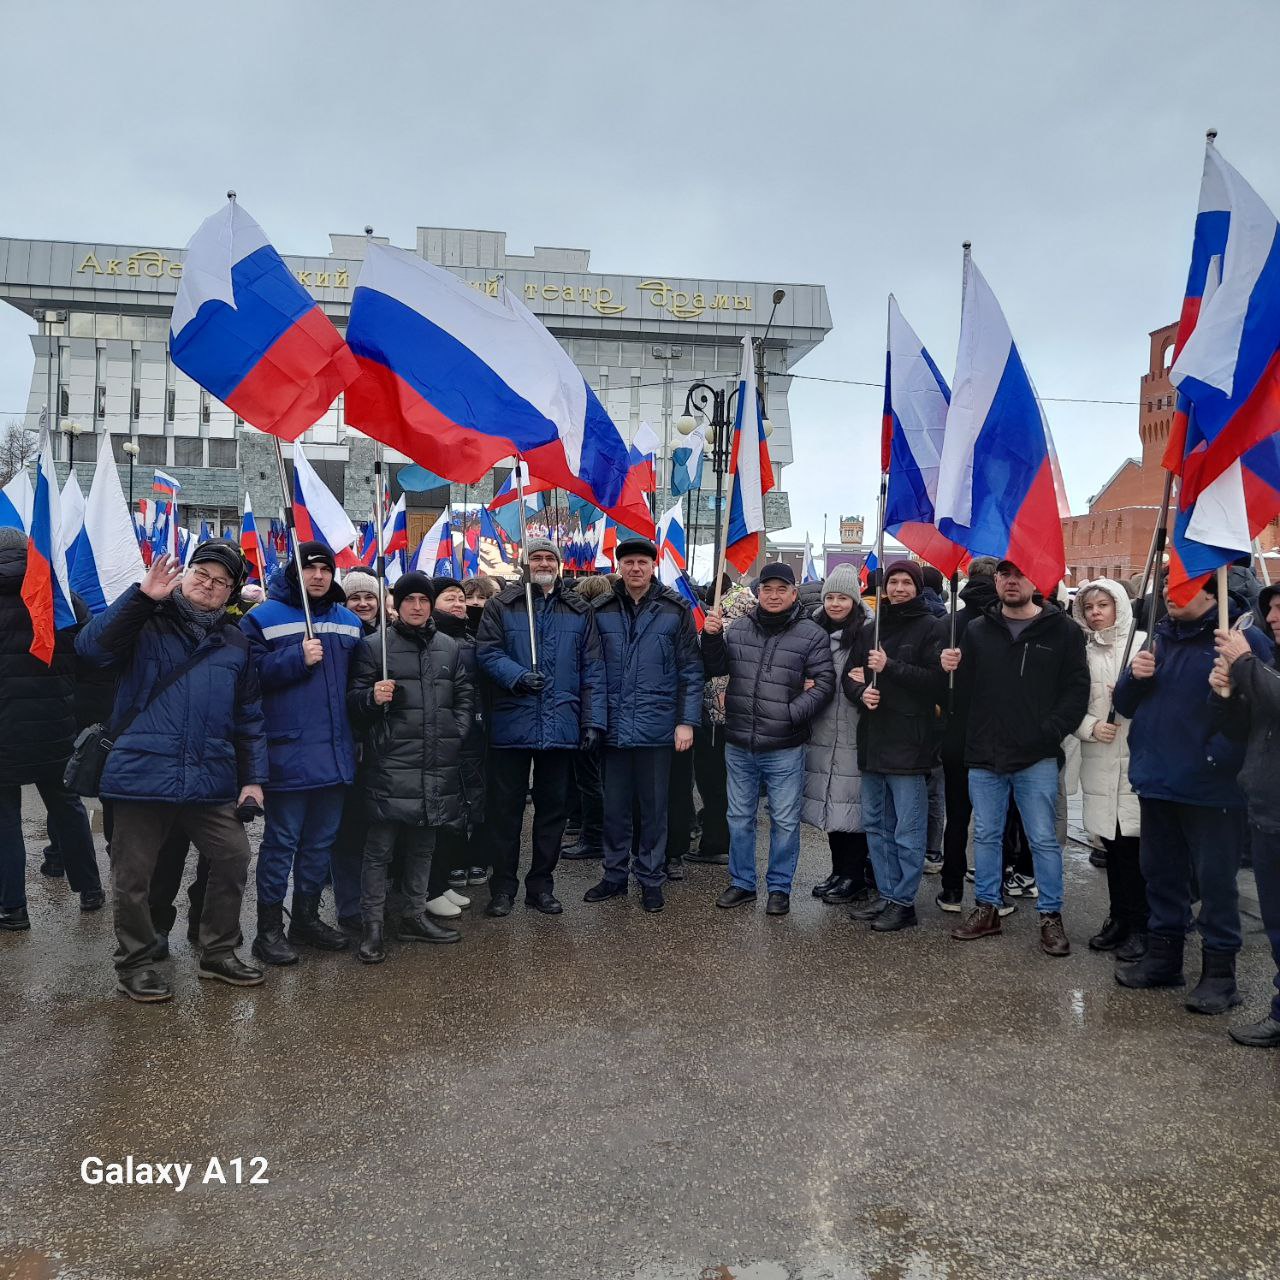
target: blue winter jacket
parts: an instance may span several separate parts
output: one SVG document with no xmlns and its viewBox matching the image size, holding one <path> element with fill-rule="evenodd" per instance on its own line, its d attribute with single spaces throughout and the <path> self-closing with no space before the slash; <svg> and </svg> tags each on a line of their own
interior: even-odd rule
<svg viewBox="0 0 1280 1280">
<path fill-rule="evenodd" d="M 612 592 L 591 602 L 604 653 L 608 695 L 607 745 L 618 748 L 672 746 L 676 725 L 700 725 L 703 687 L 703 665 L 691 609 L 680 596 L 655 581 L 639 604 L 634 606 L 624 586 L 619 581 Z"/>
<path fill-rule="evenodd" d="M 179 803 L 234 803 L 245 784 L 266 784 L 268 773 L 266 742 L 257 672 L 247 640 L 230 619 L 224 618 L 197 646 L 210 652 L 131 722 L 108 755 L 99 792 L 106 799 Z M 123 593 L 106 611 L 93 618 L 76 639 L 76 652 L 89 667 L 120 670 L 112 721 L 120 721 L 130 708 L 141 706 L 159 681 L 196 651 L 196 641 L 180 622 L 177 607 L 171 600 L 155 602 L 135 585 Z"/>
<path fill-rule="evenodd" d="M 1166 615 L 1155 628 L 1156 673 L 1147 680 L 1135 679 L 1128 668 L 1117 682 L 1113 696 L 1115 711 L 1131 721 L 1128 738 L 1130 757 L 1129 778 L 1134 791 L 1143 799 L 1162 800 L 1213 808 L 1244 809 L 1245 801 L 1236 779 L 1244 759 L 1244 743 L 1231 740 L 1223 731 L 1207 681 L 1216 656 L 1214 633 L 1217 623 L 1217 605 L 1195 622 L 1178 622 Z M 1242 628 L 1254 654 L 1269 663 L 1274 647 L 1257 626 Z"/>
<path fill-rule="evenodd" d="M 591 727 L 603 732 L 607 725 L 607 696 L 605 670 L 599 636 L 590 603 L 557 582 L 550 594 L 534 588 L 533 601 L 539 671 L 548 678 L 541 694 L 518 694 L 512 691 L 520 676 L 532 669 L 528 615 L 523 584 L 512 585 L 487 602 L 477 632 L 477 657 L 480 668 L 495 687 L 491 711 L 490 744 L 494 748 L 578 749 L 583 731 Z"/>
<path fill-rule="evenodd" d="M 350 661 L 365 632 L 358 617 L 345 606 L 345 594 L 335 581 L 325 598 L 311 601 L 314 631 L 323 646 L 324 660 L 308 668 L 303 659 L 302 644 L 305 637 L 305 622 L 296 572 L 293 564 L 269 578 L 267 599 L 249 612 L 240 623 L 256 659 L 262 693 L 270 766 L 269 789 L 293 792 L 354 782 L 356 759 L 354 739 L 348 716 L 346 698 Z"/>
</svg>

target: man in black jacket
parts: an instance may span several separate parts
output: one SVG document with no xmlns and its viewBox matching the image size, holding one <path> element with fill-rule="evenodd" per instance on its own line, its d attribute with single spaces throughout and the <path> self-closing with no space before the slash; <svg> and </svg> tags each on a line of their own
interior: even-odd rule
<svg viewBox="0 0 1280 1280">
<path fill-rule="evenodd" d="M 1051 956 L 1065 956 L 1071 951 L 1062 920 L 1063 853 L 1056 834 L 1056 811 L 1062 740 L 1078 726 L 1087 709 L 1090 684 L 1083 632 L 1072 619 L 1050 604 L 1035 604 L 1035 585 L 1007 558 L 996 566 L 996 585 L 1001 605 L 968 625 L 961 647 L 942 650 L 942 668 L 954 672 L 969 705 L 965 755 L 975 819 L 976 906 L 952 936 L 962 942 L 1000 933 L 1003 874 L 1002 840 L 1010 795 L 1016 801 L 1031 846 L 1039 889 L 1041 948 Z"/>
<path fill-rule="evenodd" d="M 851 656 L 844 686 L 846 695 L 861 704 L 857 733 L 858 763 L 861 771 L 863 816 L 879 893 L 878 900 L 851 913 L 854 919 L 870 921 L 875 932 L 891 932 L 916 925 L 915 897 L 924 868 L 928 812 L 928 780 L 939 754 L 937 706 L 947 683 L 938 666 L 944 636 L 923 595 L 923 577 L 919 564 L 904 558 L 888 564 L 879 615 L 879 640 L 876 644 L 876 620 L 865 623 Z"/>
<path fill-rule="evenodd" d="M 719 608 L 709 613 L 701 640 L 706 676 L 729 676 L 725 699 L 726 756 L 731 885 L 716 902 L 724 909 L 756 901 L 756 819 L 762 780 L 769 797 L 770 839 L 767 879 L 769 915 L 787 915 L 793 878 L 799 855 L 799 826 L 804 777 L 804 745 L 810 737 L 810 723 L 834 695 L 835 677 L 828 636 L 800 606 L 793 571 L 785 564 L 774 562 L 761 571 L 758 606 L 725 630 Z"/>
<path fill-rule="evenodd" d="M 1216 632 L 1218 659 L 1209 682 L 1219 694 L 1229 699 L 1224 711 L 1228 734 L 1248 736 L 1248 748 L 1237 780 L 1247 799 L 1252 861 L 1262 918 L 1277 969 L 1276 990 L 1268 1015 L 1257 1022 L 1229 1028 L 1229 1034 L 1238 1043 L 1255 1047 L 1280 1048 L 1280 786 L 1280 671 L 1262 662 L 1239 630 Z M 1269 586 L 1260 593 L 1256 605 L 1280 654 L 1280 586 Z"/>
</svg>

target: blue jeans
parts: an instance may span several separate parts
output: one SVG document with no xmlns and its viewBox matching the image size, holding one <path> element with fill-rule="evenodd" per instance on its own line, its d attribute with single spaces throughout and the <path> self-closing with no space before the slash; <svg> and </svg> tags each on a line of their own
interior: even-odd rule
<svg viewBox="0 0 1280 1280">
<path fill-rule="evenodd" d="M 765 785 L 769 804 L 770 837 L 766 885 L 769 892 L 790 893 L 799 855 L 801 805 L 804 777 L 804 746 L 756 754 L 727 742 L 725 749 L 730 840 L 729 867 L 733 886 L 755 893 L 757 880 L 756 863 L 757 813 L 761 780 Z"/>
<path fill-rule="evenodd" d="M 329 877 L 331 852 L 337 836 L 348 788 L 341 784 L 304 791 L 268 791 L 265 795 L 264 834 L 259 848 L 256 875 L 258 902 L 264 904 L 284 903 L 292 870 L 295 894 L 319 897 Z"/>
<path fill-rule="evenodd" d="M 1061 912 L 1063 897 L 1063 853 L 1056 834 L 1058 771 L 1056 759 L 1045 759 L 1014 773 L 1004 774 L 973 768 L 969 769 L 969 788 L 974 814 L 975 897 L 980 904 L 999 905 L 1002 900 L 1003 872 L 1003 837 L 1010 794 L 1015 800 L 1031 852 L 1039 892 L 1038 909 L 1041 914 Z"/>
<path fill-rule="evenodd" d="M 923 871 L 929 813 L 929 775 L 897 775 L 863 772 L 862 779 L 863 818 L 879 893 L 885 900 L 905 906 L 913 905 Z"/>
</svg>

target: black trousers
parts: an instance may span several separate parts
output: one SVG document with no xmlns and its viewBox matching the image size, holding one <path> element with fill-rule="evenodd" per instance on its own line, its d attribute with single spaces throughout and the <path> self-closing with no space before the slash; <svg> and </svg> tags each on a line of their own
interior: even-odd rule
<svg viewBox="0 0 1280 1280">
<path fill-rule="evenodd" d="M 170 933 L 176 921 L 176 904 L 185 870 L 190 841 L 184 828 L 176 825 L 161 846 L 152 877 L 149 893 L 149 905 L 154 927 L 158 933 Z M 196 874 L 188 890 L 188 928 L 198 928 L 209 875 L 209 860 L 201 854 L 197 860 Z"/>
<path fill-rule="evenodd" d="M 968 783 L 968 770 L 960 758 L 943 758 L 946 818 L 943 841 L 942 888 L 945 893 L 958 894 L 963 892 L 967 867 L 969 828 L 972 812 Z"/>
<path fill-rule="evenodd" d="M 450 828 L 442 828 L 437 831 L 428 889 L 428 900 L 438 897 L 448 889 L 449 873 L 470 867 L 469 844 L 464 831 Z"/>
<path fill-rule="evenodd" d="M 1280 833 L 1264 831 L 1255 824 L 1250 824 L 1250 837 L 1253 865 L 1263 923 L 1270 945 L 1273 959 L 1277 971 L 1274 980 L 1275 991 L 1269 1015 L 1280 1021 Z"/>
<path fill-rule="evenodd" d="M 636 879 L 644 887 L 660 887 L 665 879 L 668 815 L 668 800 L 673 747 L 642 747 L 628 749 L 606 748 L 603 755 L 604 810 L 603 879 L 626 884 L 632 860 L 633 835 L 638 836 L 634 869 Z"/>
<path fill-rule="evenodd" d="M 100 890 L 101 885 L 89 822 L 81 799 L 62 784 L 64 764 L 60 763 L 40 770 L 33 780 L 46 807 L 49 837 L 62 855 L 69 887 L 78 893 Z M 0 785 L 0 908 L 26 907 L 25 891 L 26 852 L 21 820 L 21 784 Z"/>
<path fill-rule="evenodd" d="M 695 728 L 694 751 L 694 768 L 698 791 L 702 802 L 702 830 L 698 852 L 705 855 L 729 855 L 729 846 L 727 776 L 725 758 L 725 733 L 723 725 L 703 725 Z"/>
<path fill-rule="evenodd" d="M 861 890 L 874 884 L 874 874 L 870 866 L 868 840 L 865 832 L 850 832 L 834 831 L 827 833 L 832 860 L 832 872 L 839 877 L 855 880 L 855 889 Z"/>
<path fill-rule="evenodd" d="M 435 828 L 390 822 L 372 822 L 369 826 L 361 873 L 361 916 L 365 923 L 382 924 L 387 900 L 390 871 L 398 849 L 403 859 L 401 885 L 405 903 L 404 916 L 421 916 L 425 909 L 436 833 Z"/>
<path fill-rule="evenodd" d="M 573 780 L 576 784 L 581 833 L 580 842 L 587 848 L 594 851 L 601 851 L 603 838 L 604 804 L 601 748 L 592 752 L 580 751 L 573 753 Z"/>
<path fill-rule="evenodd" d="M 1128 925 L 1132 929 L 1144 931 L 1147 927 L 1148 913 L 1145 882 L 1140 865 L 1140 838 L 1136 836 L 1123 836 L 1118 834 L 1102 841 L 1107 855 L 1106 873 L 1109 892 L 1111 917 Z"/>
<path fill-rule="evenodd" d="M 694 817 L 693 785 L 694 781 L 694 753 L 692 749 L 678 753 L 672 747 L 671 754 L 666 851 L 667 861 L 685 858 L 690 850 Z"/>
<path fill-rule="evenodd" d="M 490 752 L 491 789 L 488 823 L 492 839 L 493 873 L 490 883 L 491 894 L 514 896 L 519 888 L 520 845 L 526 794 L 529 789 L 532 769 L 533 822 L 531 864 L 524 881 L 527 894 L 551 892 L 567 813 L 567 793 L 577 752 L 566 750 L 535 751 L 517 748 L 497 748 Z"/>
</svg>

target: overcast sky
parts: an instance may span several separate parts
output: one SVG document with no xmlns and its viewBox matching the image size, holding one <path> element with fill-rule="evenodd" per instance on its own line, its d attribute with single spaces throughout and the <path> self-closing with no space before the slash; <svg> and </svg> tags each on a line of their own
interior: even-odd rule
<svg viewBox="0 0 1280 1280">
<path fill-rule="evenodd" d="M 885 298 L 889 290 L 949 378 L 958 335 L 961 241 L 970 238 L 1042 396 L 1135 401 L 1150 331 L 1176 318 L 1185 278 L 1207 126 L 1219 128 L 1219 148 L 1274 208 L 1280 208 L 1280 6 L 1273 0 L 1039 3 L 883 0 L 652 0 L 339 4 L 329 0 L 224 0 L 212 5 L 62 3 L 5 7 L 0 235 L 180 246 L 232 185 L 283 252 L 326 254 L 329 231 L 377 230 L 408 246 L 418 224 L 505 229 L 512 253 L 540 244 L 590 248 L 595 270 L 826 284 L 835 331 L 796 373 L 875 382 L 882 376 Z M 821 534 L 821 512 L 874 514 L 879 390 L 797 380 L 792 396 L 796 462 L 785 474 L 798 536 Z M 1045 404 L 1076 511 L 1136 446 L 1136 405 Z M 32 359 L 25 316 L 0 311 L 0 417 L 25 404 Z"/>
</svg>

